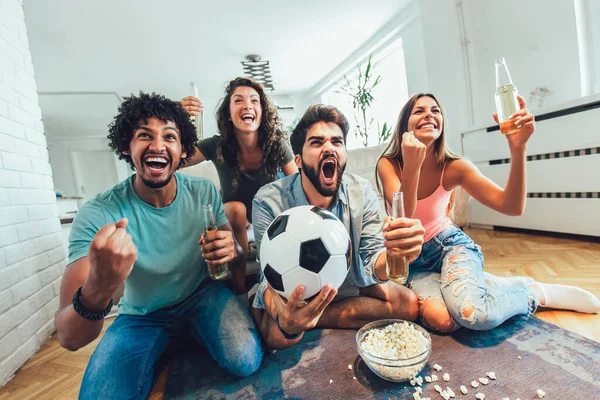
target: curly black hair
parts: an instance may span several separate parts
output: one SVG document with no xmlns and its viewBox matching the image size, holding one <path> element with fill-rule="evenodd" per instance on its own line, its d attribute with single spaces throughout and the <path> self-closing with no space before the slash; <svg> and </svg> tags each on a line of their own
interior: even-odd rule
<svg viewBox="0 0 600 400">
<path fill-rule="evenodd" d="M 239 180 L 240 170 L 238 159 L 239 145 L 234 132 L 233 122 L 231 121 L 229 108 L 232 95 L 237 87 L 250 87 L 256 90 L 259 95 L 262 109 L 262 118 L 259 130 L 258 146 L 263 150 L 263 163 L 267 177 L 272 181 L 276 179 L 278 171 L 283 168 L 283 163 L 285 151 L 285 144 L 288 140 L 275 106 L 266 93 L 262 85 L 253 79 L 246 77 L 238 77 L 228 83 L 225 92 L 225 96 L 217 107 L 216 117 L 219 132 L 221 136 L 220 141 L 220 152 L 217 159 L 218 163 L 225 161 L 232 169 L 232 187 L 235 191 Z"/>
<path fill-rule="evenodd" d="M 108 126 L 109 130 L 107 137 L 110 141 L 109 146 L 116 153 L 120 159 L 125 160 L 135 169 L 131 156 L 122 153 L 129 150 L 134 131 L 143 123 L 147 123 L 148 118 L 155 117 L 165 122 L 170 121 L 174 122 L 179 131 L 183 152 L 187 153 L 187 158 L 181 158 L 178 168 L 182 167 L 195 151 L 198 140 L 194 126 L 191 122 L 188 115 L 179 103 L 171 100 L 162 95 L 154 93 L 148 94 L 140 91 L 139 96 L 132 95 L 124 98 L 114 119 Z"/>
</svg>

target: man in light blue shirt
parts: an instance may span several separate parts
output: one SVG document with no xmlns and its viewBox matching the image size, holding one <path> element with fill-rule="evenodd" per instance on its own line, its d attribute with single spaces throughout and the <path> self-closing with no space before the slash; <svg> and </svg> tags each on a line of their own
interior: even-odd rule
<svg viewBox="0 0 600 400">
<path fill-rule="evenodd" d="M 259 335 L 249 313 L 223 283 L 208 278 L 208 269 L 226 263 L 235 268 L 242 250 L 233 237 L 231 227 L 225 216 L 220 194 L 211 182 L 203 178 L 186 176 L 175 172 L 194 151 L 197 140 L 194 127 L 179 104 L 159 95 L 140 94 L 125 99 L 109 129 L 110 146 L 120 158 L 126 160 L 136 170 L 135 174 L 85 204 L 77 214 L 71 229 L 68 266 L 62 280 L 59 311 L 55 319 L 60 344 L 70 350 L 77 350 L 97 338 L 103 327 L 103 318 L 112 306 L 111 297 L 121 284 L 125 284 L 124 295 L 119 304 L 119 314 L 98 345 L 86 369 L 79 396 L 83 399 L 146 398 L 163 366 L 159 361 L 171 342 L 185 332 L 203 346 L 224 369 L 238 376 L 248 376 L 260 366 L 263 352 Z M 219 230 L 208 236 L 204 234 L 205 223 L 202 208 L 206 204 L 212 205 Z"/>
<path fill-rule="evenodd" d="M 424 231 L 419 220 L 404 218 L 386 221 L 384 225 L 380 217 L 378 199 L 369 182 L 364 179 L 349 173 L 344 174 L 347 158 L 346 141 L 349 125 L 342 113 L 334 107 L 315 105 L 308 108 L 291 135 L 291 143 L 300 172 L 263 186 L 253 199 L 253 225 L 259 251 L 262 237 L 270 223 L 282 212 L 290 208 L 303 205 L 314 205 L 331 211 L 344 223 L 349 232 L 352 244 L 352 262 L 346 280 L 338 290 L 327 285 L 307 304 L 299 300 L 305 288 L 299 285 L 285 302 L 263 278 L 253 302 L 252 313 L 268 347 L 276 349 L 288 347 L 298 342 L 306 330 L 316 327 L 329 328 L 358 328 L 371 321 L 387 318 L 414 320 L 418 317 L 418 301 L 416 295 L 406 287 L 392 282 L 387 283 L 386 262 L 386 252 L 393 257 L 407 257 L 412 261 L 420 254 Z"/>
</svg>

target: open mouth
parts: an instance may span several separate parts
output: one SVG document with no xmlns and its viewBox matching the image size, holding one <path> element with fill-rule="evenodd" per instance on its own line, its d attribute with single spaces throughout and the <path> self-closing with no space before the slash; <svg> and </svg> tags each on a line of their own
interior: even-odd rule
<svg viewBox="0 0 600 400">
<path fill-rule="evenodd" d="M 428 122 L 429 123 L 420 124 L 422 125 L 417 126 L 417 129 L 437 129 L 437 128 L 436 124 Z"/>
<path fill-rule="evenodd" d="M 335 182 L 336 171 L 337 167 L 337 160 L 334 158 L 328 158 L 322 162 L 321 168 L 321 172 L 326 184 L 330 184 Z"/>
<path fill-rule="evenodd" d="M 157 175 L 162 173 L 166 170 L 169 165 L 169 161 L 166 157 L 150 156 L 144 159 L 144 164 L 148 171 L 152 174 L 156 174 Z"/>
<path fill-rule="evenodd" d="M 247 122 L 245 123 L 250 123 L 254 122 L 255 118 L 252 114 L 243 114 L 241 117 L 242 121 Z"/>
</svg>

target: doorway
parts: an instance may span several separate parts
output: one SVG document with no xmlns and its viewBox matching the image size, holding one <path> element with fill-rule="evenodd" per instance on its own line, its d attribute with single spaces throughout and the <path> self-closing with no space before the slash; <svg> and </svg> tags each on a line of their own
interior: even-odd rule
<svg viewBox="0 0 600 400">
<path fill-rule="evenodd" d="M 82 204 L 93 198 L 98 194 L 107 190 L 119 182 L 116 167 L 114 154 L 109 150 L 101 150 L 97 151 L 70 151 L 70 155 L 73 171 L 77 195 L 83 198 Z"/>
</svg>

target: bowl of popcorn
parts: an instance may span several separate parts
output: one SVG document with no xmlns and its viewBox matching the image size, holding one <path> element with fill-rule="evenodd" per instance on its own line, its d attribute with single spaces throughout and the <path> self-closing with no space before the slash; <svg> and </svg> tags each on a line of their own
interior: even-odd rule
<svg viewBox="0 0 600 400">
<path fill-rule="evenodd" d="M 418 375 L 426 364 L 431 354 L 431 337 L 425 329 L 411 322 L 397 319 L 386 319 L 372 322 L 361 328 L 356 335 L 356 341 L 359 354 L 371 370 L 380 377 L 391 382 L 402 382 L 407 381 Z"/>
</svg>

